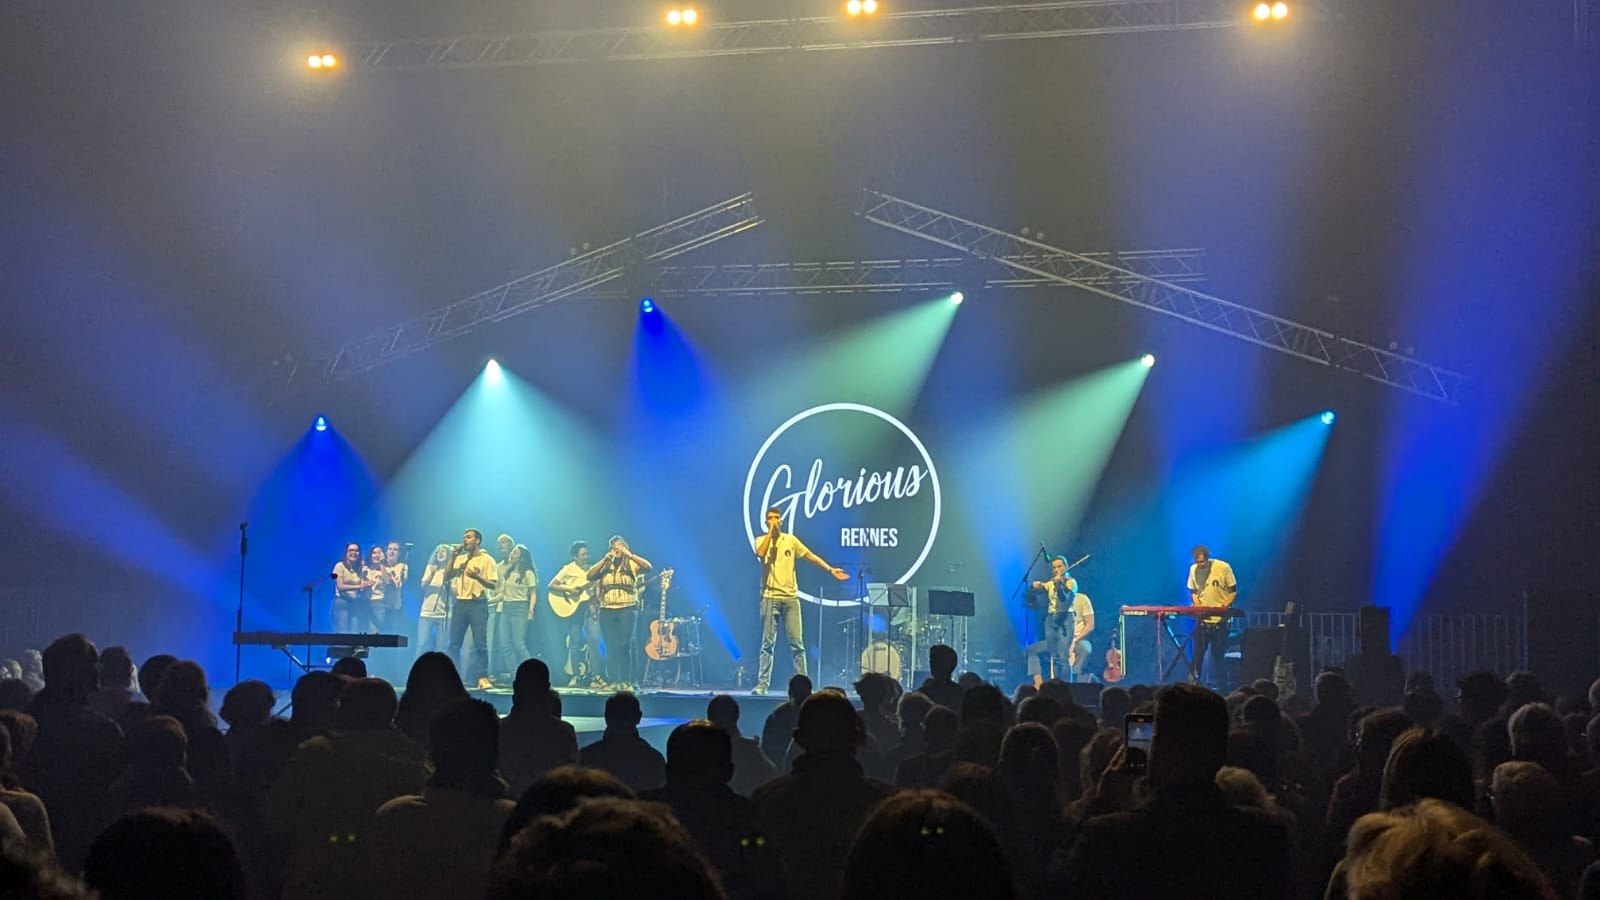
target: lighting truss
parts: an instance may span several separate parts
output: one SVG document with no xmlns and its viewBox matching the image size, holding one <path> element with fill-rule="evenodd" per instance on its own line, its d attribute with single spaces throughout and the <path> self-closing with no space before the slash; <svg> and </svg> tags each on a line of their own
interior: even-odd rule
<svg viewBox="0 0 1600 900">
<path fill-rule="evenodd" d="M 954 289 L 971 276 L 969 257 L 956 257 L 816 262 L 744 264 L 663 267 L 648 288 L 655 297 L 724 296 L 795 296 L 829 294 L 928 292 Z M 1191 283 L 1205 280 L 1200 267 L 1204 251 L 1197 249 L 1175 249 L 1085 253 L 1085 258 L 1098 259 L 1176 283 Z M 983 287 L 1017 289 L 1054 284 L 1051 279 L 999 267 L 981 278 Z M 1027 264 L 1034 256 L 1019 257 L 1017 262 Z"/>
<path fill-rule="evenodd" d="M 632 267 L 664 261 L 756 227 L 765 221 L 755 212 L 753 194 L 747 193 L 574 257 L 557 264 L 356 339 L 317 357 L 280 363 L 277 372 L 256 387 L 259 402 L 274 403 L 294 384 L 315 379 L 334 381 L 375 369 L 389 362 L 619 278 Z"/>
<path fill-rule="evenodd" d="M 1320 364 L 1357 373 L 1368 379 L 1439 401 L 1456 403 L 1467 381 L 1463 375 L 1406 356 L 1203 293 L 1113 262 L 1063 250 L 872 190 L 866 190 L 859 215 L 868 221 L 1059 284 L 1079 289 L 1170 316 L 1268 348 Z"/>
<path fill-rule="evenodd" d="M 1213 29 L 1250 24 L 1250 5 L 1239 0 L 1059 0 L 1055 2 L 996 4 L 959 8 L 896 11 L 867 19 L 821 16 L 754 21 L 705 23 L 693 28 L 669 28 L 659 25 L 563 30 L 515 34 L 488 34 L 351 42 L 338 47 L 352 72 L 430 69 L 468 69 L 604 61 L 652 60 L 916 46 L 1144 32 Z M 1330 0 L 1296 0 L 1294 14 L 1297 21 L 1328 18 Z"/>
</svg>

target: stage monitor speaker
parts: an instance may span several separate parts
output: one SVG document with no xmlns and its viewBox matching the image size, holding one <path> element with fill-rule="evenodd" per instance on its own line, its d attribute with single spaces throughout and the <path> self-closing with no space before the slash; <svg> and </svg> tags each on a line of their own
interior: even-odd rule
<svg viewBox="0 0 1600 900">
<path fill-rule="evenodd" d="M 1539 590 L 1528 592 L 1525 601 L 1526 644 L 1529 666 L 1539 678 L 1544 688 L 1555 693 L 1584 696 L 1590 684 L 1600 670 L 1600 613 L 1597 609 L 1595 596 L 1585 590 Z"/>
<path fill-rule="evenodd" d="M 1097 714 L 1099 710 L 1099 699 L 1103 686 L 1097 683 L 1087 682 L 1073 682 L 1068 685 L 1071 694 L 1075 702 L 1082 707 Z"/>
<path fill-rule="evenodd" d="M 930 590 L 928 594 L 929 615 L 937 615 L 971 617 L 975 615 L 975 598 L 973 593 L 964 591 Z"/>
</svg>

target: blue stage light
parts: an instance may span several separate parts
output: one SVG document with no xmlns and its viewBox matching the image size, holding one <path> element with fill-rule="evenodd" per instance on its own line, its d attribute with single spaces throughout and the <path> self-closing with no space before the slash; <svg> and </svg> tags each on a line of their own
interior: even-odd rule
<svg viewBox="0 0 1600 900">
<path fill-rule="evenodd" d="M 485 365 L 485 379 L 488 384 L 499 384 L 502 380 L 502 372 L 500 364 L 495 360 L 491 358 Z"/>
<path fill-rule="evenodd" d="M 641 313 L 647 315 L 654 313 L 656 309 L 654 302 L 651 298 L 646 297 L 642 299 L 640 306 Z"/>
<path fill-rule="evenodd" d="M 1144 367 L 1151 368 L 1155 365 L 1156 359 L 1154 355 L 1147 353 L 1142 356 L 1140 361 Z"/>
<path fill-rule="evenodd" d="M 325 432 L 328 428 L 328 421 L 324 416 L 319 415 L 315 418 L 313 427 L 316 432 Z"/>
<path fill-rule="evenodd" d="M 1336 415 L 1334 411 L 1330 410 L 1326 410 L 1321 413 L 1320 417 L 1320 421 L 1325 425 L 1331 426 L 1336 421 Z"/>
</svg>

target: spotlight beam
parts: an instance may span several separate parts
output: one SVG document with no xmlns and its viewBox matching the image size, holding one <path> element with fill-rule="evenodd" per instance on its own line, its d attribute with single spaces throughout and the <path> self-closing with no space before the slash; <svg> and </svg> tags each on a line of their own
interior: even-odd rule
<svg viewBox="0 0 1600 900">
<path fill-rule="evenodd" d="M 693 45 L 685 44 L 683 29 L 670 27 L 658 20 L 647 26 L 433 37 L 342 43 L 338 45 L 352 72 L 518 67 L 600 61 L 638 61 L 938 45 L 1164 31 L 1182 31 L 1241 27 L 1249 21 L 1238 0 L 1059 0 L 1011 5 L 992 4 L 958 8 L 891 11 L 872 16 L 870 31 L 862 31 L 861 17 L 834 15 L 702 24 L 695 28 Z M 1298 0 L 1294 15 L 1300 22 L 1333 18 L 1330 0 Z"/>
<path fill-rule="evenodd" d="M 255 398 L 267 406 L 279 400 L 293 385 L 312 380 L 335 381 L 377 368 L 392 361 L 622 277 L 632 266 L 670 259 L 756 227 L 764 221 L 755 211 L 753 194 L 746 193 L 538 271 L 357 339 L 326 353 L 279 367 L 279 371 L 253 386 Z"/>
<path fill-rule="evenodd" d="M 1273 350 L 1336 369 L 1342 369 L 1407 392 L 1454 405 L 1467 385 L 1467 378 L 1460 373 L 1149 276 L 1051 246 L 873 190 L 865 190 L 859 216 L 878 225 L 1011 267 L 1061 284 L 1166 315 Z"/>
</svg>

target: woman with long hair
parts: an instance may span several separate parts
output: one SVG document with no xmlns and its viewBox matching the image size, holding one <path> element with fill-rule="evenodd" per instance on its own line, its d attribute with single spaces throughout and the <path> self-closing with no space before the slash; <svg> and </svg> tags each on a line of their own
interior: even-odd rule
<svg viewBox="0 0 1600 900">
<path fill-rule="evenodd" d="M 444 597 L 444 585 L 452 551 L 448 544 L 441 543 L 436 546 L 425 567 L 421 581 L 423 597 L 416 636 L 416 658 L 420 659 L 425 653 L 443 649 L 447 641 L 447 607 Z"/>
<path fill-rule="evenodd" d="M 400 699 L 395 718 L 396 726 L 425 749 L 430 749 L 430 730 L 437 712 L 452 702 L 469 696 L 462 683 L 458 669 L 446 654 L 436 651 L 423 654 L 414 663 L 408 676 L 404 692 Z"/>
<path fill-rule="evenodd" d="M 527 643 L 527 631 L 534 612 L 532 598 L 539 579 L 526 545 L 516 544 L 502 564 L 497 598 L 491 618 L 490 632 L 494 637 L 497 651 L 494 678 L 508 683 L 513 679 L 516 668 L 531 655 Z"/>
<path fill-rule="evenodd" d="M 364 570 L 366 579 L 371 586 L 369 592 L 368 629 L 369 633 L 381 633 L 384 629 L 389 611 L 388 607 L 387 592 L 392 586 L 392 581 L 388 571 L 387 555 L 383 546 L 375 545 L 370 548 Z"/>
</svg>

